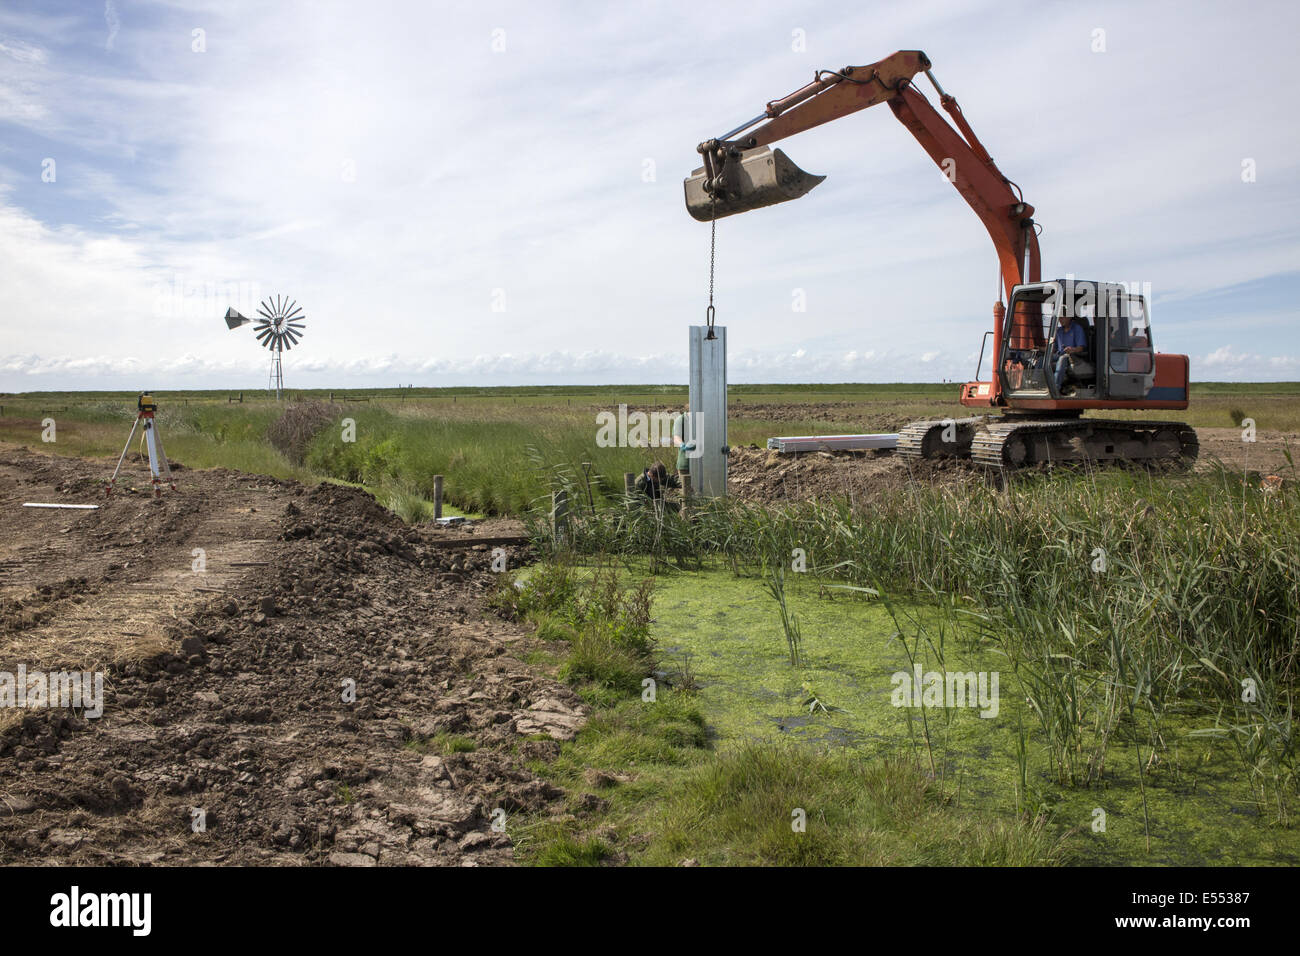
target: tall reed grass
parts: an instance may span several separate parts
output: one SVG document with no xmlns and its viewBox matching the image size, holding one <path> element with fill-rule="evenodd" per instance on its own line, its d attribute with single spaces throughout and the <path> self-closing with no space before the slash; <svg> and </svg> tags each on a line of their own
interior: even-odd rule
<svg viewBox="0 0 1300 956">
<path fill-rule="evenodd" d="M 684 568 L 715 558 L 751 574 L 786 565 L 794 548 L 804 548 L 813 574 L 882 592 L 936 601 L 955 620 L 965 638 L 1005 652 L 1048 748 L 1051 765 L 1062 782 L 1087 787 L 1103 779 L 1109 747 L 1119 735 L 1144 747 L 1151 763 L 1168 750 L 1168 728 L 1193 718 L 1200 734 L 1220 738 L 1237 750 L 1259 795 L 1284 817 L 1297 786 L 1294 702 L 1300 634 L 1300 503 L 1294 486 L 1269 495 L 1239 474 L 1219 470 L 1185 477 L 1119 471 L 1022 477 L 1004 489 L 910 485 L 855 506 L 844 500 L 771 508 L 730 500 L 700 506 L 686 520 L 674 512 L 613 508 L 574 517 L 567 545 L 580 552 L 655 556 Z"/>
</svg>

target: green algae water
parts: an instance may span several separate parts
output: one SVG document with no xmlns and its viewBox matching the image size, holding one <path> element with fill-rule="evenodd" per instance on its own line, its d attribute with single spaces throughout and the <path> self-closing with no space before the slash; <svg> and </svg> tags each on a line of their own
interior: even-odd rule
<svg viewBox="0 0 1300 956">
<path fill-rule="evenodd" d="M 692 681 L 716 746 L 723 748 L 748 740 L 790 739 L 814 747 L 846 748 L 868 760 L 886 754 L 910 753 L 959 805 L 993 814 L 1040 811 L 1067 840 L 1067 858 L 1074 863 L 1292 865 L 1300 861 L 1300 827 L 1284 824 L 1250 784 L 1246 767 L 1228 742 L 1189 734 L 1211 723 L 1185 716 L 1161 719 L 1158 748 L 1119 732 L 1107 744 L 1102 780 L 1088 787 L 1060 784 L 1015 668 L 999 649 L 962 638 L 937 609 L 895 603 L 893 616 L 881 601 L 791 574 L 786 578 L 786 598 L 801 628 L 803 667 L 791 665 L 777 604 L 760 579 L 719 570 L 661 575 L 656 579 L 654 635 L 667 679 Z M 947 674 L 970 675 L 973 694 L 962 701 L 962 681 L 944 681 Z"/>
</svg>

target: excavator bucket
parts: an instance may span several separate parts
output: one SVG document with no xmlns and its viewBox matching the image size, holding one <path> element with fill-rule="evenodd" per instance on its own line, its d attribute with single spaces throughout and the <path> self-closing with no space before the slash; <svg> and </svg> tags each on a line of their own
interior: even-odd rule
<svg viewBox="0 0 1300 956">
<path fill-rule="evenodd" d="M 738 159 L 729 157 L 723 169 L 724 188 L 711 197 L 704 189 L 705 168 L 696 169 L 684 182 L 686 205 L 693 218 L 705 222 L 799 198 L 823 181 L 826 177 L 807 173 L 800 169 L 779 149 L 761 147 L 743 152 Z"/>
</svg>

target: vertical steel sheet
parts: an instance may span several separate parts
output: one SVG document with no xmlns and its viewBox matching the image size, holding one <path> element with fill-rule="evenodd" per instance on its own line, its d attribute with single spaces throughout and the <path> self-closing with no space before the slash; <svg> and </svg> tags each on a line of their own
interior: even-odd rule
<svg viewBox="0 0 1300 956">
<path fill-rule="evenodd" d="M 727 485 L 727 407 L 726 328 L 714 326 L 714 339 L 707 339 L 708 326 L 690 326 L 690 356 L 688 441 L 695 441 L 696 449 L 690 463 L 692 486 L 695 494 L 706 497 L 725 497 Z"/>
</svg>

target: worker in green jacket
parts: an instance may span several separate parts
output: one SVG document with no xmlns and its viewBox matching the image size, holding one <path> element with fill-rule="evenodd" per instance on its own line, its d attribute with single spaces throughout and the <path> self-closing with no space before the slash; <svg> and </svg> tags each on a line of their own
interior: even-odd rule
<svg viewBox="0 0 1300 956">
<path fill-rule="evenodd" d="M 694 451 L 696 447 L 695 441 L 686 441 L 686 423 L 690 413 L 688 405 L 685 411 L 674 419 L 672 430 L 672 443 L 678 449 L 677 454 L 676 469 L 680 480 L 681 476 L 689 476 L 690 470 L 690 452 Z"/>
</svg>

